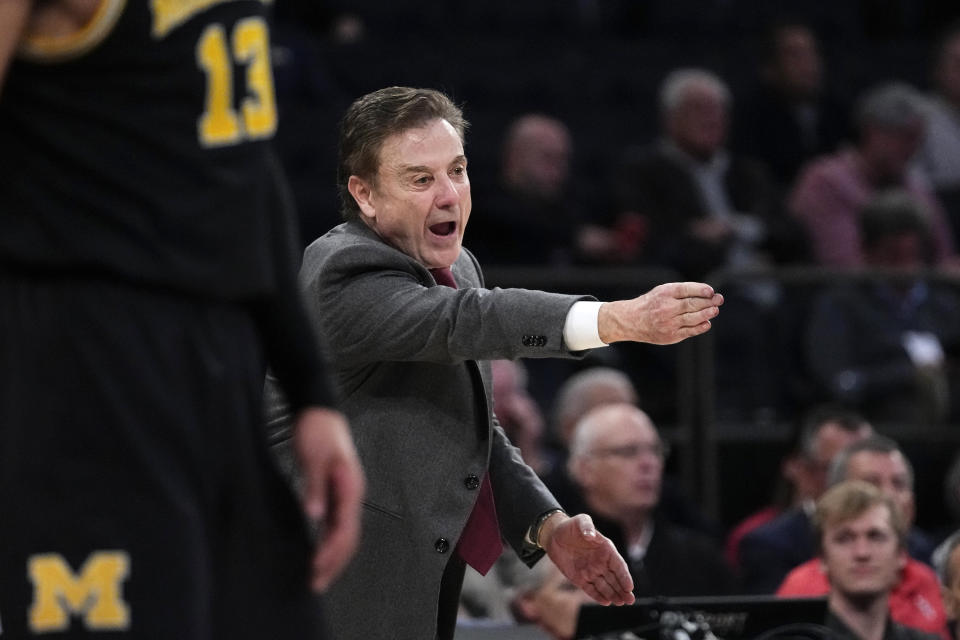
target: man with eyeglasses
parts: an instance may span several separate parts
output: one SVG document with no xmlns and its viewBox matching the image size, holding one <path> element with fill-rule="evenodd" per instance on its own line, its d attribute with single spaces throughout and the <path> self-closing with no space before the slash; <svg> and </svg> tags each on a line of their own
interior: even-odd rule
<svg viewBox="0 0 960 640">
<path fill-rule="evenodd" d="M 717 545 L 703 534 L 677 526 L 657 516 L 665 461 L 670 450 L 647 415 L 634 405 L 619 403 L 602 406 L 586 414 L 575 427 L 569 462 L 570 475 L 581 488 L 588 512 L 628 562 L 637 596 L 681 596 L 728 594 L 734 591 L 734 578 Z"/>
</svg>

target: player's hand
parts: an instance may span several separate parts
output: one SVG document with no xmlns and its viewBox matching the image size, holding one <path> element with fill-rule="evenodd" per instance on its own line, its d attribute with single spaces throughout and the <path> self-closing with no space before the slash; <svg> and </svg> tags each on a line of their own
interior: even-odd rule
<svg viewBox="0 0 960 640">
<path fill-rule="evenodd" d="M 565 576 L 597 602 L 603 605 L 615 604 L 620 605 L 631 604 L 636 600 L 632 594 L 633 582 L 626 564 L 611 541 L 597 531 L 590 516 L 582 514 L 572 517 L 558 512 L 544 523 L 539 538 L 547 554 Z"/>
<path fill-rule="evenodd" d="M 661 345 L 673 344 L 708 331 L 711 327 L 711 319 L 718 315 L 724 297 L 707 284 L 691 282 L 661 284 L 643 295 L 633 299 L 604 303 L 600 308 L 598 319 L 599 338 L 607 343 L 626 341 L 643 342 Z"/>
<path fill-rule="evenodd" d="M 321 592 L 326 590 L 346 566 L 353 555 L 359 542 L 361 503 L 365 490 L 365 478 L 349 430 L 347 421 L 341 412 L 320 408 L 308 408 L 298 414 L 294 424 L 293 443 L 302 474 L 304 486 L 303 498 L 306 515 L 311 522 L 317 524 L 322 535 L 312 560 L 311 585 L 314 590 Z"/>
</svg>

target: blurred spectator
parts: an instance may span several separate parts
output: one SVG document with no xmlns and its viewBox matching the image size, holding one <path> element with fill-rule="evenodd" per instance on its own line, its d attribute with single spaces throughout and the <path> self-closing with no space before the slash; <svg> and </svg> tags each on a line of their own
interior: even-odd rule
<svg viewBox="0 0 960 640">
<path fill-rule="evenodd" d="M 616 177 L 615 189 L 620 211 L 635 213 L 645 219 L 648 226 L 645 261 L 677 269 L 684 277 L 701 278 L 714 269 L 724 266 L 746 266 L 768 263 L 767 242 L 770 225 L 782 210 L 769 172 L 759 162 L 731 153 L 726 147 L 731 97 L 729 88 L 717 75 L 703 69 L 683 68 L 670 72 L 660 87 L 659 100 L 663 136 L 657 143 L 628 150 Z"/>
<path fill-rule="evenodd" d="M 539 475 L 543 476 L 549 469 L 550 460 L 543 450 L 543 441 L 545 422 L 541 410 L 527 390 L 527 372 L 522 362 L 518 360 L 491 360 L 495 415 L 513 445 L 519 448 L 525 462 Z"/>
<path fill-rule="evenodd" d="M 905 625 L 946 636 L 946 620 L 940 593 L 935 575 L 928 565 L 933 547 L 928 536 L 913 526 L 915 515 L 914 479 L 912 466 L 894 441 L 881 436 L 873 436 L 847 447 L 839 453 L 831 466 L 829 480 L 831 487 L 853 479 L 874 485 L 897 505 L 906 530 L 904 542 L 908 557 L 898 575 L 897 581 L 890 595 L 889 607 L 893 620 Z M 825 595 L 829 590 L 829 585 L 818 560 L 814 558 L 792 570 L 777 590 L 777 594 L 784 597 Z"/>
<path fill-rule="evenodd" d="M 960 297 L 955 290 L 920 278 L 914 274 L 928 263 L 929 229 L 922 205 L 903 191 L 883 192 L 862 209 L 858 236 L 864 266 L 900 270 L 900 277 L 874 278 L 862 283 L 839 285 L 822 293 L 814 302 L 806 338 L 807 363 L 812 376 L 829 397 L 856 407 L 873 421 L 898 421 L 916 424 L 942 422 L 948 415 L 955 416 L 960 380 L 955 373 L 955 359 L 960 346 L 960 324 L 955 320 L 960 312 Z"/>
<path fill-rule="evenodd" d="M 918 163 L 930 181 L 947 210 L 953 231 L 955 244 L 960 241 L 958 234 L 960 230 L 960 23 L 954 22 L 944 29 L 935 48 L 932 73 L 933 91 L 929 99 L 926 134 L 918 158 Z"/>
<path fill-rule="evenodd" d="M 789 210 L 804 224 L 811 239 L 814 257 L 819 264 L 840 267 L 856 267 L 864 264 L 863 246 L 859 236 L 858 217 L 862 209 L 878 191 L 889 188 L 904 188 L 926 206 L 931 233 L 933 264 L 941 264 L 955 259 L 953 233 L 943 210 L 926 181 L 911 164 L 921 144 L 925 127 L 925 112 L 922 98 L 916 90 L 904 83 L 888 83 L 869 90 L 860 98 L 856 115 L 858 139 L 854 147 L 814 160 L 804 168 L 788 199 Z"/>
<path fill-rule="evenodd" d="M 955 527 L 960 526 L 960 452 L 954 458 L 950 466 L 945 475 L 943 488 L 944 502 L 948 516 L 951 522 Z"/>
<path fill-rule="evenodd" d="M 608 256 L 613 242 L 612 234 L 589 222 L 579 192 L 584 187 L 569 178 L 573 147 L 571 135 L 566 125 L 558 119 L 540 114 L 528 114 L 515 119 L 509 128 L 503 147 L 500 183 L 493 192 L 478 189 L 474 199 L 477 213 L 471 220 L 470 248 L 484 264 L 536 265 L 541 266 L 572 264 Z"/>
<path fill-rule="evenodd" d="M 587 509 L 579 487 L 570 476 L 568 469 L 568 453 L 574 430 L 581 419 L 588 413 L 601 406 L 613 404 L 639 405 L 638 394 L 631 379 L 623 372 L 613 367 L 595 366 L 573 374 L 561 386 L 557 393 L 553 413 L 552 430 L 554 441 L 550 470 L 544 478 L 544 482 L 561 504 L 569 511 L 581 512 Z M 719 525 L 707 518 L 699 507 L 676 487 L 668 476 L 662 486 L 659 509 L 660 515 L 674 523 L 703 532 L 711 536 L 718 537 Z"/>
<path fill-rule="evenodd" d="M 897 507 L 891 499 L 873 486 L 859 481 L 848 481 L 831 488 L 817 503 L 814 521 L 821 565 L 829 583 L 827 626 L 835 640 L 874 640 L 889 639 L 908 640 L 937 639 L 936 635 L 902 625 L 891 619 L 890 594 L 906 561 L 904 550 L 905 525 Z"/>
<path fill-rule="evenodd" d="M 731 99 L 729 87 L 715 74 L 704 69 L 684 68 L 671 71 L 660 86 L 659 99 L 663 137 L 653 144 L 629 149 L 615 179 L 619 209 L 645 219 L 648 230 L 643 261 L 675 269 L 685 278 L 705 278 L 715 270 L 726 267 L 749 268 L 802 259 L 805 254 L 802 230 L 792 218 L 783 214 L 778 190 L 765 167 L 758 161 L 730 152 L 726 147 Z M 718 324 L 714 333 L 718 372 L 717 411 L 721 419 L 736 418 L 776 400 L 776 379 L 771 370 L 775 366 L 765 352 L 775 325 L 767 317 L 777 301 L 779 290 L 773 282 L 753 280 L 723 286 L 726 300 L 724 322 Z"/>
<path fill-rule="evenodd" d="M 516 621 L 521 624 L 534 624 L 548 633 L 550 637 L 556 640 L 573 640 L 575 633 L 580 606 L 590 601 L 588 596 L 565 577 L 549 558 L 545 558 L 530 569 L 520 563 L 515 563 L 515 576 L 513 585 L 509 590 L 509 607 Z"/>
<path fill-rule="evenodd" d="M 664 464 L 668 449 L 646 414 L 632 404 L 613 404 L 602 406 L 586 414 L 577 425 L 571 445 L 569 465 L 571 475 L 581 488 L 589 514 L 616 546 L 628 563 L 634 582 L 634 593 L 639 596 L 682 596 L 732 593 L 734 586 L 733 576 L 717 546 L 703 534 L 677 526 L 656 515 L 662 485 Z"/>
<path fill-rule="evenodd" d="M 955 640 L 960 637 L 960 529 L 949 536 L 936 550 L 933 557 L 934 564 L 940 583 L 944 606 L 950 625 L 950 636 Z"/>
<path fill-rule="evenodd" d="M 581 512 L 585 507 L 579 489 L 569 476 L 567 465 L 569 449 L 575 427 L 582 417 L 595 408 L 607 404 L 626 403 L 636 405 L 639 401 L 637 392 L 630 378 L 623 372 L 613 367 L 598 366 L 585 369 L 572 375 L 564 381 L 556 393 L 551 427 L 552 459 L 550 470 L 544 478 L 544 482 L 567 512 Z"/>
<path fill-rule="evenodd" d="M 467 567 L 461 592 L 457 620 L 457 626 L 494 626 L 515 622 L 510 609 L 510 591 L 516 580 L 526 574 L 528 568 L 514 553 L 502 553 L 488 572 L 484 576 L 471 567 Z"/>
<path fill-rule="evenodd" d="M 850 135 L 849 108 L 828 89 L 824 80 L 823 63 L 816 35 L 808 25 L 801 21 L 780 20 L 766 30 L 762 47 L 759 85 L 743 104 L 735 110 L 733 147 L 738 151 L 765 161 L 781 187 L 792 185 L 800 166 L 813 157 L 835 151 Z"/>
<path fill-rule="evenodd" d="M 797 468 L 802 472 L 795 477 L 800 484 L 796 490 L 807 498 L 766 523 L 745 534 L 741 540 L 739 548 L 741 579 L 746 590 L 757 593 L 772 593 L 791 569 L 811 558 L 815 552 L 811 531 L 810 518 L 813 512 L 814 502 L 826 490 L 826 474 L 834 458 L 844 447 L 870 436 L 873 431 L 872 426 L 856 413 L 826 406 L 815 409 L 804 423 L 801 435 L 801 448 L 804 452 L 802 465 Z"/>
<path fill-rule="evenodd" d="M 527 390 L 527 372 L 521 360 L 498 359 L 491 361 L 495 416 L 513 445 L 519 448 L 524 461 L 541 476 L 549 468 L 551 460 L 543 450 L 544 419 L 540 409 Z M 514 560 L 519 562 L 515 554 L 503 553 L 487 575 L 482 575 L 469 565 L 466 569 L 460 598 L 461 606 L 460 618 L 499 622 L 509 621 L 510 617 L 505 595 L 512 573 L 516 571 L 511 565 Z"/>
<path fill-rule="evenodd" d="M 598 366 L 586 369 L 569 377 L 557 392 L 554 409 L 554 435 L 564 450 L 568 450 L 576 425 L 583 416 L 595 407 L 605 404 L 620 403 L 639 404 L 638 394 L 630 378 L 620 370 L 612 367 Z"/>
<path fill-rule="evenodd" d="M 837 405 L 825 404 L 813 407 L 806 412 L 795 431 L 793 444 L 780 463 L 779 470 L 780 474 L 775 482 L 773 499 L 771 503 L 746 517 L 732 528 L 726 539 L 725 552 L 729 565 L 739 568 L 739 545 L 744 536 L 775 518 L 785 511 L 804 508 L 811 512 L 813 503 L 826 489 L 825 471 L 836 453 L 853 438 L 866 437 L 872 432 L 871 426 L 859 415 Z"/>
<path fill-rule="evenodd" d="M 830 486 L 848 479 L 857 479 L 872 483 L 894 499 L 901 511 L 908 529 L 906 548 L 912 558 L 929 565 L 934 545 L 928 535 L 914 526 L 915 520 L 914 471 L 910 461 L 894 441 L 884 436 L 873 435 L 868 438 L 851 444 L 841 450 L 831 464 L 828 480 Z"/>
</svg>

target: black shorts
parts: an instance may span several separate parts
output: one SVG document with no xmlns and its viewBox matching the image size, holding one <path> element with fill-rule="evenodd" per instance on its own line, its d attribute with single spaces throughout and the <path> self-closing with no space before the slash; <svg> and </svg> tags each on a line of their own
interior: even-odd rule
<svg viewBox="0 0 960 640">
<path fill-rule="evenodd" d="M 262 421 L 263 361 L 253 322 L 242 306 L 198 300 L 96 279 L 0 276 L 0 638 L 47 637 L 159 638 L 174 640 L 319 638 L 319 604 L 306 585 L 310 549 L 300 509 L 269 458 Z"/>
</svg>

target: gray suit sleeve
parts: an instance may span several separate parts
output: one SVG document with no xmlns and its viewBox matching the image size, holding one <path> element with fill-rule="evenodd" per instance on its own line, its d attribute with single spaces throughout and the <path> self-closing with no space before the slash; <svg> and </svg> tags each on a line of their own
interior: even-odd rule
<svg viewBox="0 0 960 640">
<path fill-rule="evenodd" d="M 543 551 L 528 548 L 523 542 L 528 529 L 543 512 L 562 507 L 533 470 L 524 463 L 518 449 L 511 444 L 500 426 L 496 423 L 492 434 L 493 438 L 489 471 L 503 538 L 525 563 L 532 566 L 543 556 Z"/>
<path fill-rule="evenodd" d="M 487 289 L 480 287 L 480 275 L 472 268 L 470 259 L 458 261 L 464 267 L 457 275 L 464 280 L 459 290 L 434 285 L 428 272 L 409 258 L 387 246 L 368 243 L 351 245 L 313 254 L 308 250 L 301 278 L 306 289 L 310 311 L 318 321 L 326 341 L 337 356 L 338 365 L 348 367 L 383 360 L 452 363 L 470 360 L 528 357 L 577 357 L 563 345 L 562 331 L 567 313 L 574 302 L 589 297 L 565 295 L 521 289 Z"/>
</svg>

